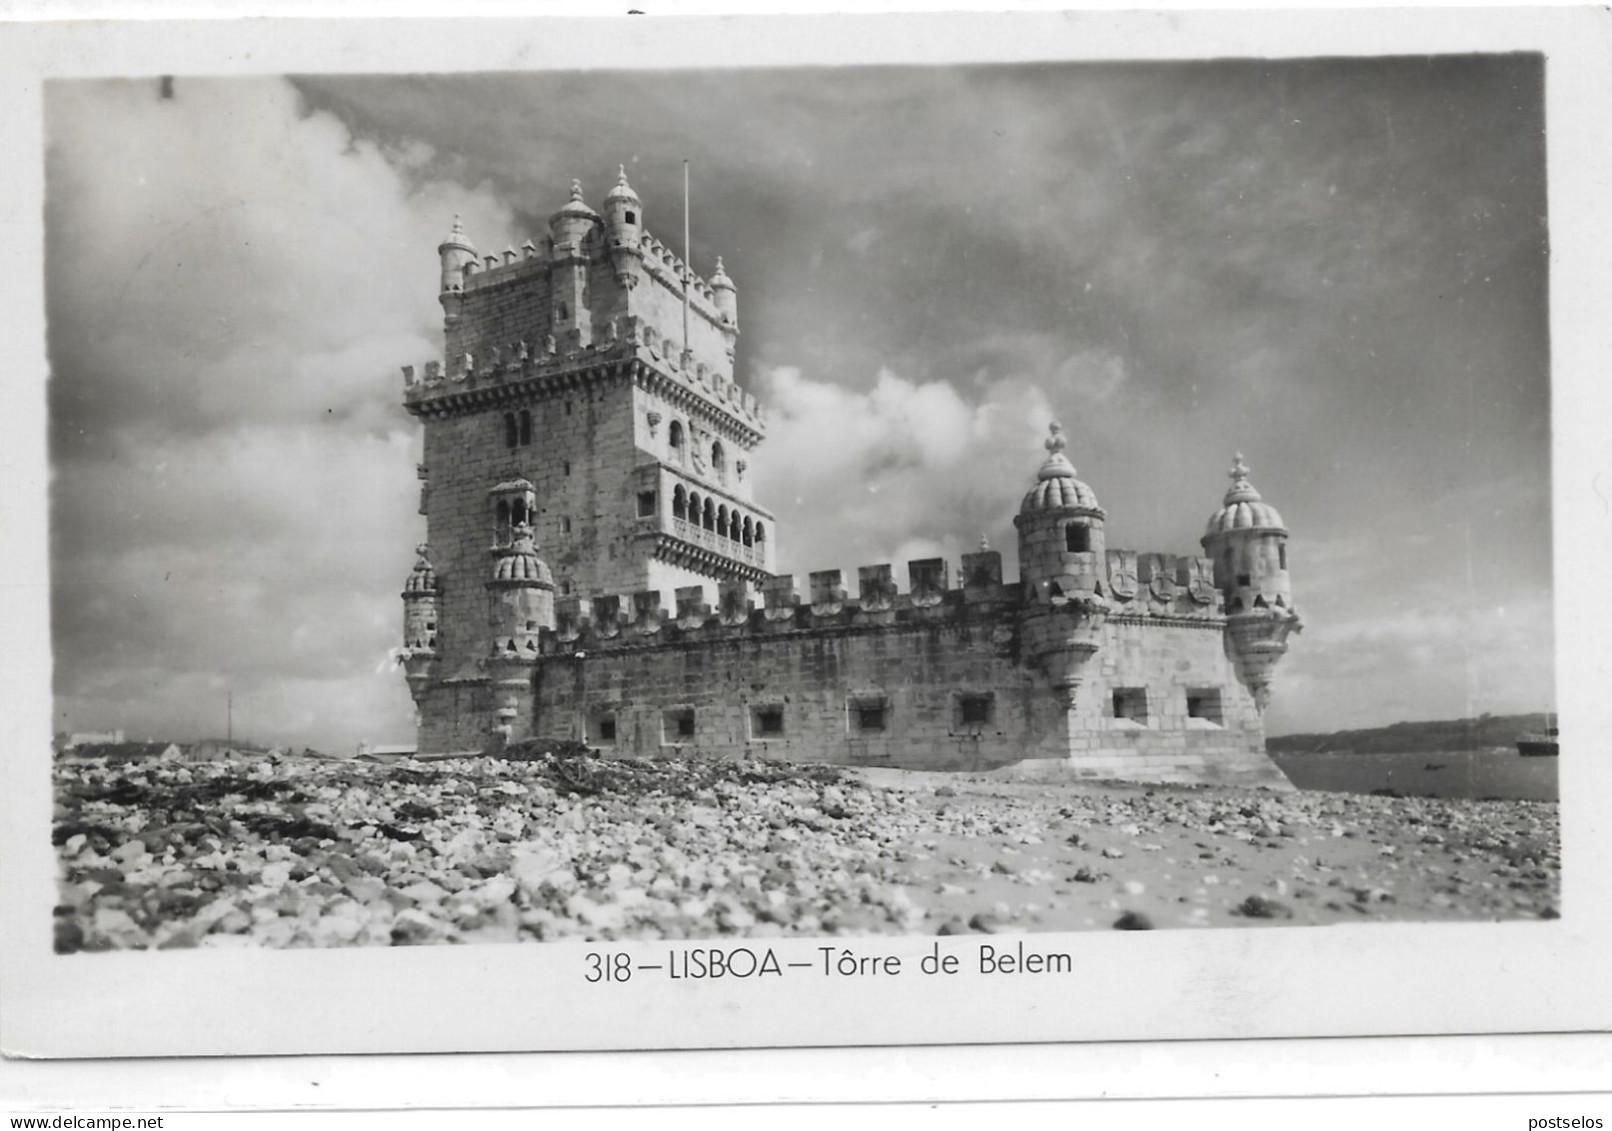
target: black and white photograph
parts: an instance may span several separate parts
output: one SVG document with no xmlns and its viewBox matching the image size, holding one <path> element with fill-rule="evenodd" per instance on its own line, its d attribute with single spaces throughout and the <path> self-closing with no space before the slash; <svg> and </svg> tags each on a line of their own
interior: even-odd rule
<svg viewBox="0 0 1612 1131">
<path fill-rule="evenodd" d="M 939 971 L 1045 996 L 1120 955 L 1174 955 L 1160 986 L 1249 946 L 1360 953 L 1412 982 L 1444 951 L 1487 963 L 1509 946 L 1580 946 L 1590 890 L 1564 891 L 1565 786 L 1603 738 L 1567 701 L 1561 549 L 1560 349 L 1553 324 L 1550 52 L 1525 43 L 1461 50 L 1026 52 L 1023 57 L 751 59 L 738 52 L 665 64 L 640 40 L 612 66 L 608 28 L 586 59 L 430 66 L 167 67 L 41 79 L 39 133 L 49 732 L 8 751 L 8 771 L 49 778 L 49 897 L 17 932 L 59 976 L 132 980 L 238 963 L 271 978 L 278 962 L 407 949 L 416 977 L 493 958 L 584 995 L 792 992 L 866 995 Z M 675 1026 L 635 1036 L 649 1048 L 703 1043 Z"/>
</svg>

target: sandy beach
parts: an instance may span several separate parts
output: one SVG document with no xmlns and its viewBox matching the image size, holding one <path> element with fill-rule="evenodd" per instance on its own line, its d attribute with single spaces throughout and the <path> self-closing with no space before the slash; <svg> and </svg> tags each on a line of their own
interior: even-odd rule
<svg viewBox="0 0 1612 1131">
<path fill-rule="evenodd" d="M 608 939 L 659 939 L 1189 928 L 1555 917 L 1561 882 L 1556 802 L 1469 800 L 1110 783 L 1053 785 L 991 777 L 743 763 L 630 762 L 551 757 L 379 763 L 288 758 L 258 762 L 58 762 L 54 824 L 59 866 L 57 951 L 224 946 L 290 947 Z"/>
</svg>

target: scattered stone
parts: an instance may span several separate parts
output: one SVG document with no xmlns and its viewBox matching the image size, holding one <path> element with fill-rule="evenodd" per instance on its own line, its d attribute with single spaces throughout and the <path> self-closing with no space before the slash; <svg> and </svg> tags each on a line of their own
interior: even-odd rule
<svg viewBox="0 0 1612 1131">
<path fill-rule="evenodd" d="M 1134 911 L 1125 911 L 1113 924 L 1113 929 L 1122 930 L 1153 930 L 1154 926 L 1150 918 L 1145 914 Z"/>
</svg>

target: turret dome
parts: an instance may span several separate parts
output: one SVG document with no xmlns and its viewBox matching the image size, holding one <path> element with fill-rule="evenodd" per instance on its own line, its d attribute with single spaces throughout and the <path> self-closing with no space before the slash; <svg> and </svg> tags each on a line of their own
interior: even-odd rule
<svg viewBox="0 0 1612 1131">
<path fill-rule="evenodd" d="M 568 218 L 599 220 L 598 214 L 584 202 L 580 181 L 573 179 L 569 201 L 554 215 L 553 220 Z"/>
<path fill-rule="evenodd" d="M 1233 481 L 1223 500 L 1223 506 L 1211 516 L 1206 529 L 1206 536 L 1232 531 L 1258 529 L 1285 531 L 1283 520 L 1275 508 L 1263 501 L 1259 493 L 1248 480 L 1249 467 L 1244 463 L 1243 455 L 1239 452 L 1235 456 L 1233 465 L 1228 474 Z"/>
<path fill-rule="evenodd" d="M 530 582 L 552 587 L 552 573 L 547 565 L 537 554 L 533 535 L 530 527 L 524 524 L 515 527 L 511 546 L 500 555 L 495 566 L 494 582 Z"/>
<path fill-rule="evenodd" d="M 618 202 L 636 204 L 641 203 L 639 196 L 628 182 L 624 166 L 619 167 L 618 181 L 604 201 L 607 206 Z"/>
<path fill-rule="evenodd" d="M 433 594 L 437 593 L 437 583 L 434 568 L 428 558 L 429 547 L 422 543 L 416 547 L 417 560 L 405 584 L 404 596 Z"/>
<path fill-rule="evenodd" d="M 1037 474 L 1038 482 L 1025 496 L 1020 507 L 1020 515 L 1047 510 L 1075 509 L 1093 512 L 1101 518 L 1103 512 L 1094 493 L 1090 487 L 1075 477 L 1077 471 L 1063 453 L 1067 443 L 1060 424 L 1055 422 L 1050 425 L 1050 435 L 1044 443 L 1049 455 Z"/>
<path fill-rule="evenodd" d="M 442 254 L 452 249 L 459 249 L 474 254 L 475 250 L 474 246 L 464 232 L 460 216 L 456 214 L 453 221 L 452 229 L 439 246 L 438 253 Z"/>
<path fill-rule="evenodd" d="M 730 276 L 726 273 L 722 258 L 718 256 L 714 272 L 709 280 L 710 286 L 714 289 L 721 289 L 732 290 L 736 289 L 733 281 Z"/>
</svg>

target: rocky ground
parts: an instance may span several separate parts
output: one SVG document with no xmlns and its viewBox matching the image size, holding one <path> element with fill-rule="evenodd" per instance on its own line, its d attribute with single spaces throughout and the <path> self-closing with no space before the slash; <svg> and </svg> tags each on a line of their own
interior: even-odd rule
<svg viewBox="0 0 1612 1131">
<path fill-rule="evenodd" d="M 1557 804 L 1122 785 L 1045 786 L 990 778 L 748 763 L 602 761 L 576 753 L 513 752 L 511 758 L 375 763 L 285 759 L 258 763 L 58 762 L 54 837 L 60 861 L 57 951 L 214 946 L 281 947 L 532 941 L 1048 931 L 1555 917 L 1561 888 Z"/>
</svg>

